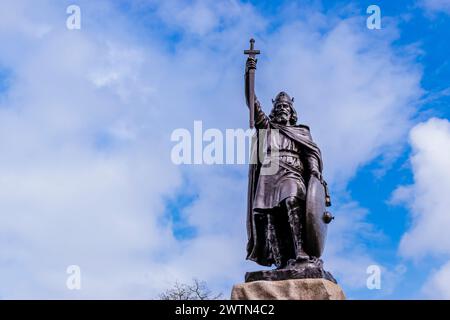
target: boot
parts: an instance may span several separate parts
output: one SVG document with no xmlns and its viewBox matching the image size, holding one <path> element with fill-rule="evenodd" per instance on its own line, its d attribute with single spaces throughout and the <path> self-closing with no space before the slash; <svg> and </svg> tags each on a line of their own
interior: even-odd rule
<svg viewBox="0 0 450 320">
<path fill-rule="evenodd" d="M 268 238 L 271 252 L 277 269 L 281 269 L 285 267 L 286 265 L 283 261 L 276 232 L 273 217 L 270 213 L 268 216 Z"/>
<path fill-rule="evenodd" d="M 300 262 L 309 260 L 309 255 L 305 252 L 303 248 L 302 229 L 303 227 L 300 218 L 300 208 L 296 207 L 288 211 L 289 223 L 291 228 L 296 257 L 296 261 Z"/>
</svg>

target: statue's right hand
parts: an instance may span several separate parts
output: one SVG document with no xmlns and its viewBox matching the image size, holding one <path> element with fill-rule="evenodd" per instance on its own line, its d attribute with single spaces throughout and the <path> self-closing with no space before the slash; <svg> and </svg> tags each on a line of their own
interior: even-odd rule
<svg viewBox="0 0 450 320">
<path fill-rule="evenodd" d="M 246 69 L 248 70 L 252 69 L 256 69 L 257 59 L 253 57 L 248 57 L 246 64 Z"/>
</svg>

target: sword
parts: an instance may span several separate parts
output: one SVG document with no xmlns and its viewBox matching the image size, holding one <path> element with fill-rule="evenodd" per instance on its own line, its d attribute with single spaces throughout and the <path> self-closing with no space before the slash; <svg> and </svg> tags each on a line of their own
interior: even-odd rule
<svg viewBox="0 0 450 320">
<path fill-rule="evenodd" d="M 250 128 L 254 128 L 254 119 L 255 109 L 254 111 L 255 95 L 254 87 L 255 79 L 255 70 L 256 69 L 252 68 L 248 70 L 249 98 L 250 121 L 249 123 L 250 127 Z M 256 54 L 260 54 L 260 50 L 254 50 L 254 45 L 255 41 L 254 39 L 250 39 L 250 49 L 248 50 L 244 50 L 244 54 L 249 55 L 249 58 L 255 58 Z"/>
</svg>

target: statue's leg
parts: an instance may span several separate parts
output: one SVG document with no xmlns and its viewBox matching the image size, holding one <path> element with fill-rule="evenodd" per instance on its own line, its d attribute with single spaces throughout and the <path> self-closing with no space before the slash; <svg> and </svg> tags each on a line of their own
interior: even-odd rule
<svg viewBox="0 0 450 320">
<path fill-rule="evenodd" d="M 303 247 L 303 243 L 302 232 L 303 226 L 301 220 L 301 209 L 300 200 L 295 197 L 288 197 L 285 201 L 289 222 L 292 234 L 293 240 L 296 256 L 296 260 L 299 261 L 309 260 L 309 255 L 304 251 Z"/>
<path fill-rule="evenodd" d="M 271 249 L 272 255 L 275 262 L 275 264 L 278 269 L 283 268 L 287 265 L 283 262 L 283 261 L 279 243 L 276 231 L 275 222 L 275 217 L 270 212 L 267 217 L 268 219 L 268 238 Z"/>
</svg>

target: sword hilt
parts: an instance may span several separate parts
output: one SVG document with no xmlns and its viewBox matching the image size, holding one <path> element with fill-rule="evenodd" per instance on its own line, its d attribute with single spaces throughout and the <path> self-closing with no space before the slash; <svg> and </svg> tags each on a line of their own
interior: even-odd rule
<svg viewBox="0 0 450 320">
<path fill-rule="evenodd" d="M 250 39 L 250 49 L 248 50 L 244 50 L 244 54 L 249 55 L 249 57 L 255 58 L 255 55 L 260 54 L 260 50 L 254 50 L 254 45 L 255 41 L 252 37 L 252 39 Z"/>
</svg>

